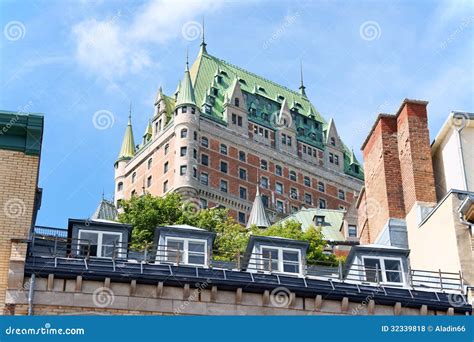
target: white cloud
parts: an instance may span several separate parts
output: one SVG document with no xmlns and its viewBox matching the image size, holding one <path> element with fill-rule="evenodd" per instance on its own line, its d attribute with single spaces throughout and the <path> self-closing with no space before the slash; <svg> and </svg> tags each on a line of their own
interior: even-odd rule
<svg viewBox="0 0 474 342">
<path fill-rule="evenodd" d="M 128 22 L 119 10 L 111 19 L 105 20 L 89 19 L 76 24 L 72 29 L 76 45 L 76 58 L 78 63 L 91 71 L 109 79 L 122 76 L 128 73 L 136 73 L 153 64 L 149 50 L 151 44 L 163 44 L 173 39 L 179 39 L 184 24 L 191 20 L 220 7 L 222 2 L 214 0 L 175 1 L 168 0 L 157 0 L 147 2 L 136 10 Z"/>
</svg>

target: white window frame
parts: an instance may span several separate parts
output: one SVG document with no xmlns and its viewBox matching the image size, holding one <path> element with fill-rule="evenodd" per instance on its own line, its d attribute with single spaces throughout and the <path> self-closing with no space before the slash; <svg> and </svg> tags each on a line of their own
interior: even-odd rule
<svg viewBox="0 0 474 342">
<path fill-rule="evenodd" d="M 116 235 L 120 236 L 119 237 L 119 251 L 118 256 L 122 257 L 125 253 L 123 253 L 121 246 L 122 241 L 123 237 L 123 233 L 108 231 L 91 230 L 83 229 L 79 229 L 78 234 L 78 238 L 80 239 L 77 248 L 78 255 L 80 253 L 80 249 L 81 245 L 85 245 L 81 243 L 81 235 L 83 232 L 86 233 L 93 233 L 98 235 L 97 240 L 97 256 L 94 257 L 111 259 L 113 257 L 103 256 L 102 257 L 103 242 L 102 244 L 103 238 L 103 234 Z"/>
<path fill-rule="evenodd" d="M 259 254 L 261 262 L 258 266 L 259 266 L 259 270 L 270 273 L 270 272 L 264 269 L 265 264 L 266 260 L 263 260 L 263 249 L 275 250 L 279 251 L 278 252 L 278 270 L 273 270 L 273 268 L 271 273 L 278 273 L 290 275 L 296 275 L 301 276 L 303 273 L 303 265 L 302 261 L 301 250 L 299 249 L 284 247 L 280 247 L 269 245 L 260 245 L 259 249 L 261 254 Z M 284 272 L 284 267 L 283 252 L 298 252 L 298 261 L 299 271 L 298 273 L 290 272 Z M 296 263 L 291 261 L 290 261 L 290 263 Z"/>
<path fill-rule="evenodd" d="M 165 251 L 168 251 L 168 241 L 170 240 L 174 241 L 183 242 L 183 255 L 182 260 L 183 260 L 182 264 L 187 265 L 197 266 L 201 266 L 207 268 L 208 266 L 207 240 L 203 239 L 185 238 L 181 237 L 167 236 L 165 239 Z M 189 242 L 195 242 L 204 243 L 204 264 L 197 264 L 189 262 Z M 168 263 L 177 264 L 175 260 L 170 262 L 168 258 L 167 254 L 161 259 Z M 200 253 L 198 252 L 192 252 L 195 253 Z"/>
<path fill-rule="evenodd" d="M 392 285 L 405 286 L 406 285 L 405 272 L 404 270 L 402 258 L 396 257 L 390 257 L 368 256 L 362 256 L 363 268 L 363 275 L 364 281 L 367 281 L 366 277 L 365 260 L 368 259 L 375 259 L 379 260 L 380 265 L 381 269 L 382 279 L 378 282 L 385 284 Z M 387 281 L 385 264 L 385 260 L 398 261 L 400 264 L 401 270 L 400 268 L 401 276 L 401 282 L 391 282 Z"/>
</svg>

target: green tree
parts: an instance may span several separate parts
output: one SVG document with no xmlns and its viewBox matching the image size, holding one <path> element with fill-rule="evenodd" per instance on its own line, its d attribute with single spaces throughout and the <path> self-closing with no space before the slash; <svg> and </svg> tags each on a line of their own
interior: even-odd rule
<svg viewBox="0 0 474 342">
<path fill-rule="evenodd" d="M 287 238 L 296 240 L 307 241 L 309 242 L 309 246 L 307 254 L 307 260 L 308 264 L 322 261 L 330 263 L 330 264 L 337 263 L 337 258 L 332 254 L 328 255 L 324 253 L 324 249 L 327 244 L 323 237 L 323 235 L 320 228 L 313 226 L 308 227 L 305 231 L 302 231 L 300 223 L 294 220 L 287 220 L 281 224 L 273 225 L 268 228 L 263 230 L 256 227 L 251 228 L 253 234 L 264 236 L 274 236 Z"/>
</svg>

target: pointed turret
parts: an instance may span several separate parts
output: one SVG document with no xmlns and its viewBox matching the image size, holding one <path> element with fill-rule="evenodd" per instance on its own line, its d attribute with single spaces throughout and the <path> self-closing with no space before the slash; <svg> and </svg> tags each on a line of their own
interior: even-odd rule
<svg viewBox="0 0 474 342">
<path fill-rule="evenodd" d="M 135 144 L 133 134 L 131 119 L 131 107 L 130 110 L 129 117 L 128 119 L 128 123 L 125 132 L 121 148 L 118 158 L 118 160 L 127 159 L 131 159 L 135 154 Z"/>
<path fill-rule="evenodd" d="M 118 212 L 115 206 L 112 201 L 105 200 L 104 196 L 103 196 L 96 210 L 92 216 L 91 217 L 92 220 L 101 220 L 116 221 L 118 214 Z"/>
<path fill-rule="evenodd" d="M 203 16 L 202 23 L 202 40 L 200 46 L 200 54 L 207 54 L 207 51 L 206 47 L 207 45 L 205 41 L 205 25 L 204 18 Z"/>
<path fill-rule="evenodd" d="M 153 134 L 151 120 L 149 120 L 143 136 L 143 142 L 145 143 L 151 139 Z"/>
<path fill-rule="evenodd" d="M 300 61 L 300 88 L 299 86 L 300 93 L 303 97 L 307 97 L 306 94 L 305 89 L 307 88 L 304 86 L 303 75 L 303 70 L 302 61 Z"/>
<path fill-rule="evenodd" d="M 271 225 L 266 215 L 265 209 L 260 194 L 259 190 L 259 186 L 257 184 L 257 189 L 255 198 L 252 207 L 248 222 L 246 227 L 249 228 L 253 225 L 257 226 L 259 228 L 267 228 Z"/>
<path fill-rule="evenodd" d="M 186 58 L 186 68 L 185 72 L 184 77 L 180 83 L 178 90 L 175 109 L 188 105 L 196 106 L 194 91 L 190 75 L 189 68 L 188 55 Z"/>
</svg>

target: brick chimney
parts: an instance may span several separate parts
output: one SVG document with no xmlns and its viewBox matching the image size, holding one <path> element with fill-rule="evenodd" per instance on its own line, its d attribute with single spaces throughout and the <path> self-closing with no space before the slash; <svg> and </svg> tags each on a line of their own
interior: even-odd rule
<svg viewBox="0 0 474 342">
<path fill-rule="evenodd" d="M 422 202 L 422 204 L 431 204 L 436 202 L 435 184 L 431 156 L 426 106 L 429 102 L 405 99 L 396 114 L 379 114 L 374 125 L 362 146 L 365 174 L 365 197 L 358 206 L 359 216 L 367 218 L 364 224 L 367 230 L 361 238 L 361 243 L 374 243 L 384 228 L 392 229 L 391 226 L 400 231 L 404 225 L 403 221 L 416 202 Z"/>
<path fill-rule="evenodd" d="M 398 152 L 400 164 L 405 211 L 408 215 L 415 202 L 436 203 L 436 193 L 428 126 L 426 109 L 428 102 L 424 101 L 411 100 L 405 99 L 402 104 L 397 114 Z"/>
</svg>

